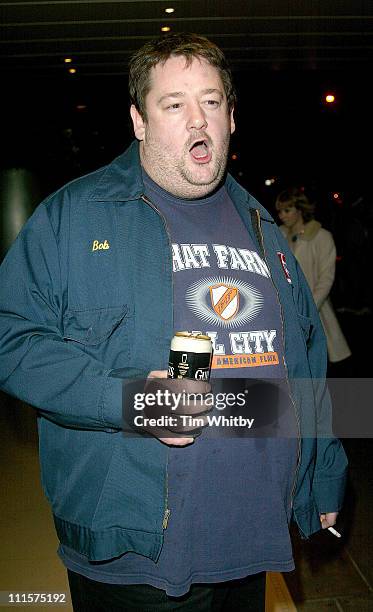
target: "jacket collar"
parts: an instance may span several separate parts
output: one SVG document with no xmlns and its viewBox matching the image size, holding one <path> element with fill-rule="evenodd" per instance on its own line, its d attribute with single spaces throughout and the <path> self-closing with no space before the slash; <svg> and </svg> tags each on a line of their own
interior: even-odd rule
<svg viewBox="0 0 373 612">
<path fill-rule="evenodd" d="M 238 201 L 243 202 L 250 208 L 258 210 L 260 216 L 263 220 L 275 223 L 274 219 L 266 209 L 250 194 L 229 174 L 227 176 L 225 185 L 230 196 L 234 202 Z"/>
<path fill-rule="evenodd" d="M 143 195 L 144 191 L 141 169 L 138 142 L 134 140 L 127 150 L 122 154 L 113 160 L 110 164 L 103 168 L 91 194 L 88 200 L 104 202 L 137 200 Z"/>
<path fill-rule="evenodd" d="M 322 226 L 319 222 L 315 220 L 311 220 L 305 224 L 303 230 L 297 234 L 299 240 L 307 241 L 311 241 L 317 234 Z M 280 227 L 281 232 L 288 241 L 290 241 L 290 232 L 283 223 Z"/>
<path fill-rule="evenodd" d="M 303 234 L 299 237 L 301 238 L 308 241 L 312 240 L 316 235 L 319 231 L 321 227 L 321 224 L 315 220 L 312 220 L 305 224 Z"/>
<path fill-rule="evenodd" d="M 107 202 L 114 201 L 123 201 L 139 200 L 144 193 L 139 151 L 139 145 L 137 140 L 134 140 L 125 152 L 113 160 L 110 164 L 103 168 L 91 194 L 88 200 L 95 201 Z M 234 202 L 238 199 L 245 202 L 246 206 L 257 209 L 262 219 L 274 223 L 273 219 L 266 209 L 238 183 L 228 173 L 225 184 L 228 192 Z"/>
</svg>

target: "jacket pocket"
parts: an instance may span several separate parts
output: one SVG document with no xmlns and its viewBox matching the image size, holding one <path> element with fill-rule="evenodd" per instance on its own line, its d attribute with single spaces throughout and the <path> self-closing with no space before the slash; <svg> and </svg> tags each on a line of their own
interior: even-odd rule
<svg viewBox="0 0 373 612">
<path fill-rule="evenodd" d="M 68 311 L 64 318 L 64 340 L 77 342 L 89 346 L 95 346 L 108 339 L 111 335 L 123 322 L 128 312 L 127 306 L 110 308 L 72 311 Z"/>
<path fill-rule="evenodd" d="M 63 337 L 65 341 L 73 344 L 95 359 L 99 360 L 109 368 L 122 368 L 129 367 L 133 351 L 134 317 L 127 305 L 121 306 L 87 310 L 68 310 L 64 318 L 64 330 Z"/>
</svg>

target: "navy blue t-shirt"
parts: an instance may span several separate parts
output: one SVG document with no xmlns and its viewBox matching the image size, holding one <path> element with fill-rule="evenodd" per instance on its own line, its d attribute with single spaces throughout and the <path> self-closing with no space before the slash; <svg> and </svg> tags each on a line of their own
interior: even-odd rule
<svg viewBox="0 0 373 612">
<path fill-rule="evenodd" d="M 180 596 L 188 591 L 192 583 L 213 583 L 239 578 L 262 571 L 288 571 L 294 568 L 288 526 L 290 518 L 290 499 L 296 464 L 297 442 L 294 437 L 243 437 L 217 436 L 206 428 L 191 446 L 169 449 L 168 505 L 171 512 L 167 528 L 164 532 L 164 543 L 158 562 L 131 552 L 111 561 L 90 563 L 87 558 L 64 546 L 60 546 L 59 554 L 67 567 L 92 579 L 108 583 L 135 584 L 146 583 L 165 590 L 169 595 Z M 212 377 L 281 379 L 285 376 L 280 305 L 267 266 L 258 253 L 224 187 L 212 195 L 200 200 L 182 200 L 169 195 L 144 174 L 146 194 L 165 218 L 172 243 L 174 282 L 174 330 L 199 331 L 211 337 L 214 349 Z M 294 414 L 284 409 L 277 425 L 287 431 L 295 426 Z"/>
</svg>

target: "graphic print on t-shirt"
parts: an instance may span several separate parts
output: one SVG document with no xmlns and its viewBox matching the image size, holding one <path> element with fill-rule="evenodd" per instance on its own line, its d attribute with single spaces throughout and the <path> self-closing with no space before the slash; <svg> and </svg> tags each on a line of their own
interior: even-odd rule
<svg viewBox="0 0 373 612">
<path fill-rule="evenodd" d="M 211 324 L 226 328 L 237 327 L 252 320 L 262 308 L 263 298 L 260 292 L 254 287 L 244 281 L 238 280 L 231 277 L 222 276 L 224 277 L 208 277 L 191 284 L 186 291 L 186 302 L 188 306 L 194 313 L 198 317 L 208 324 Z"/>
<path fill-rule="evenodd" d="M 184 281 L 180 284 L 185 287 L 185 303 L 201 325 L 202 329 L 192 331 L 202 331 L 211 337 L 214 351 L 212 369 L 255 367 L 279 364 L 279 356 L 274 344 L 277 334 L 277 329 L 258 329 L 242 330 L 243 326 L 255 321 L 263 308 L 264 302 L 263 292 L 259 288 L 255 276 L 259 276 L 270 281 L 269 271 L 265 263 L 255 251 L 222 244 L 174 244 L 172 246 L 174 275 L 178 276 L 185 271 L 198 270 L 209 268 L 208 272 L 215 270 L 228 272 L 223 275 L 204 275 L 189 284 Z M 223 343 L 223 336 L 228 339 Z M 246 281 L 245 272 L 249 274 Z M 235 276 L 228 273 L 234 271 Z M 175 285 L 180 285 L 178 279 Z M 221 329 L 219 342 L 219 329 Z"/>
<path fill-rule="evenodd" d="M 279 378 L 284 376 L 282 328 L 280 307 L 267 264 L 259 254 L 258 248 L 251 237 L 224 186 L 211 195 L 199 200 L 181 200 L 164 191 L 144 174 L 147 195 L 162 216 L 170 238 L 173 265 L 174 309 L 174 331 L 195 331 L 211 336 L 213 348 L 212 376 L 221 378 L 232 377 L 252 377 Z"/>
<path fill-rule="evenodd" d="M 239 292 L 237 287 L 232 287 L 225 282 L 218 279 L 218 284 L 210 286 L 210 297 L 215 313 L 225 321 L 226 321 L 234 317 L 238 310 L 239 306 Z"/>
</svg>

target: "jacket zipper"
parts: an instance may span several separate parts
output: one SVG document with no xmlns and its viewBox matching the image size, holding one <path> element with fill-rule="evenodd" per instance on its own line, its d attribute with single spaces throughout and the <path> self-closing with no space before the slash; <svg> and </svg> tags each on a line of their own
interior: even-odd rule
<svg viewBox="0 0 373 612">
<path fill-rule="evenodd" d="M 169 464 L 169 449 L 167 449 L 166 472 L 166 478 L 165 489 L 166 487 L 165 504 L 162 525 L 163 530 L 167 529 L 169 517 L 170 517 L 171 511 L 168 507 L 169 491 L 168 483 L 169 481 L 169 474 L 168 470 Z M 140 198 L 157 213 L 161 219 L 163 223 L 166 233 L 170 249 L 170 253 L 172 253 L 171 242 L 171 238 L 165 218 L 156 206 L 143 194 Z M 171 275 L 172 293 L 173 297 L 173 275 Z"/>
<path fill-rule="evenodd" d="M 283 362 L 286 373 L 286 380 L 290 398 L 293 406 L 297 424 L 298 439 L 297 454 L 297 463 L 295 468 L 293 481 L 290 498 L 290 508 L 293 508 L 293 504 L 297 480 L 301 458 L 301 445 L 300 424 L 298 412 L 296 406 L 291 390 L 289 380 L 287 363 L 286 362 L 285 355 L 283 355 Z M 283 308 L 279 298 L 279 294 L 276 286 L 273 280 L 269 265 L 268 265 L 261 226 L 260 215 L 259 211 L 256 208 L 257 225 L 259 232 L 260 244 L 265 261 L 270 272 L 270 277 L 276 292 L 277 299 L 280 309 L 281 324 L 282 342 L 284 348 L 285 346 L 284 329 Z"/>
</svg>

